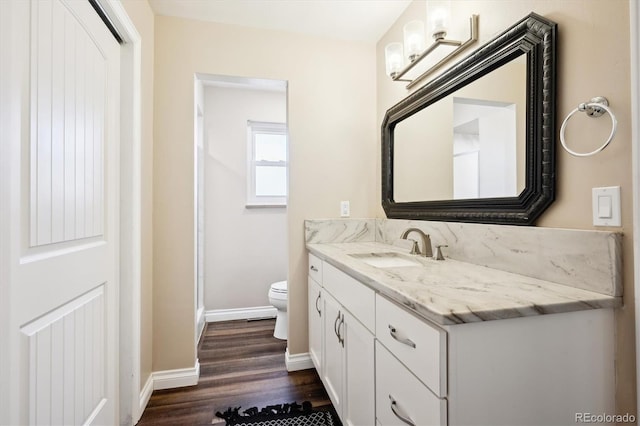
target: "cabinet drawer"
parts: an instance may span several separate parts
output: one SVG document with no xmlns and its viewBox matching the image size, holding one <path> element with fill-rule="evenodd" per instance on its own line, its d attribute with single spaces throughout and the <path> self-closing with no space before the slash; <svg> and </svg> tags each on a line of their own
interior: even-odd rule
<svg viewBox="0 0 640 426">
<path fill-rule="evenodd" d="M 410 372 L 385 348 L 378 342 L 376 342 L 376 415 L 377 423 L 383 426 L 413 424 L 417 426 L 447 425 L 447 400 L 439 398 L 434 394 Z M 400 420 L 404 417 L 407 421 Z"/>
<path fill-rule="evenodd" d="M 317 257 L 312 254 L 308 254 L 308 262 L 309 266 L 308 275 L 314 279 L 318 284 L 322 285 L 323 265 L 321 260 Z"/>
<path fill-rule="evenodd" d="M 439 397 L 447 397 L 447 384 L 446 377 L 447 367 L 446 363 L 447 357 L 447 338 L 446 331 L 438 328 L 419 318 L 380 295 L 376 295 L 376 337 L 381 343 Z"/>
<path fill-rule="evenodd" d="M 336 298 L 343 307 L 347 310 L 359 321 L 373 333 L 375 330 L 375 291 L 363 284 L 331 265 L 325 262 L 323 266 L 323 287 Z"/>
</svg>

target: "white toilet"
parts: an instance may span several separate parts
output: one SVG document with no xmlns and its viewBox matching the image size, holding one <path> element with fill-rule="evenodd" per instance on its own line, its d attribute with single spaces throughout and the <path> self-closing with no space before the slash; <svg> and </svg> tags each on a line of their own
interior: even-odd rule
<svg viewBox="0 0 640 426">
<path fill-rule="evenodd" d="M 288 296 L 287 287 L 287 281 L 280 281 L 271 284 L 268 294 L 269 301 L 277 310 L 276 322 L 274 332 L 274 337 L 280 339 L 287 340 L 288 328 L 287 303 Z"/>
</svg>

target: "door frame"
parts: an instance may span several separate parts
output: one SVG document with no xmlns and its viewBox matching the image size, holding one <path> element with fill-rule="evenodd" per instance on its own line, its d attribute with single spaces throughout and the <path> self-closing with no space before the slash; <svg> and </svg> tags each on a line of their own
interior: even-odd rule
<svg viewBox="0 0 640 426">
<path fill-rule="evenodd" d="M 640 7 L 636 1 L 630 0 L 629 4 L 630 12 L 630 41 L 631 105 L 632 153 L 633 232 L 634 291 L 635 320 L 636 396 L 636 404 L 640 409 L 640 239 L 639 235 L 640 229 L 640 120 L 637 115 L 640 111 Z"/>
<path fill-rule="evenodd" d="M 120 239 L 119 255 L 120 269 L 120 290 L 119 294 L 120 312 L 119 339 L 120 353 L 118 362 L 119 368 L 119 424 L 136 424 L 142 415 L 150 396 L 141 388 L 141 218 L 141 37 L 122 4 L 119 0 L 97 0 L 124 42 L 120 47 L 121 55 L 121 93 L 120 170 L 121 174 Z"/>
</svg>

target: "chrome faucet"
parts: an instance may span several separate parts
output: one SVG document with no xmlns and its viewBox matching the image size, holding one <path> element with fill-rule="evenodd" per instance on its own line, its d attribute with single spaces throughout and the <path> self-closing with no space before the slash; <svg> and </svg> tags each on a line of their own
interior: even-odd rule
<svg viewBox="0 0 640 426">
<path fill-rule="evenodd" d="M 405 240 L 411 232 L 415 232 L 419 234 L 422 240 L 423 245 L 421 253 L 420 249 L 417 247 L 417 243 L 415 240 L 412 249 L 411 254 L 416 254 L 421 255 L 425 257 L 432 257 L 432 247 L 430 237 L 428 234 L 426 234 L 421 230 L 417 228 L 409 228 L 403 232 L 400 238 Z"/>
</svg>

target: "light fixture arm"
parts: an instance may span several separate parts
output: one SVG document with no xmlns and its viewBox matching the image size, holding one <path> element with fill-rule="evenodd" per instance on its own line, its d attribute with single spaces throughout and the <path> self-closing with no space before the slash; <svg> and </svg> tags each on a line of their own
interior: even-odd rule
<svg viewBox="0 0 640 426">
<path fill-rule="evenodd" d="M 450 40 L 443 38 L 438 38 L 429 46 L 414 60 L 392 77 L 393 81 L 400 81 L 409 82 L 407 89 L 412 88 L 422 80 L 440 67 L 451 58 L 459 53 L 473 43 L 478 40 L 478 15 L 473 14 L 470 18 L 470 33 L 469 38 L 465 41 Z M 415 67 L 421 60 L 437 49 L 440 45 L 451 46 L 457 46 L 457 48 L 451 52 L 419 76 L 412 80 L 402 78 L 405 74 Z"/>
</svg>

